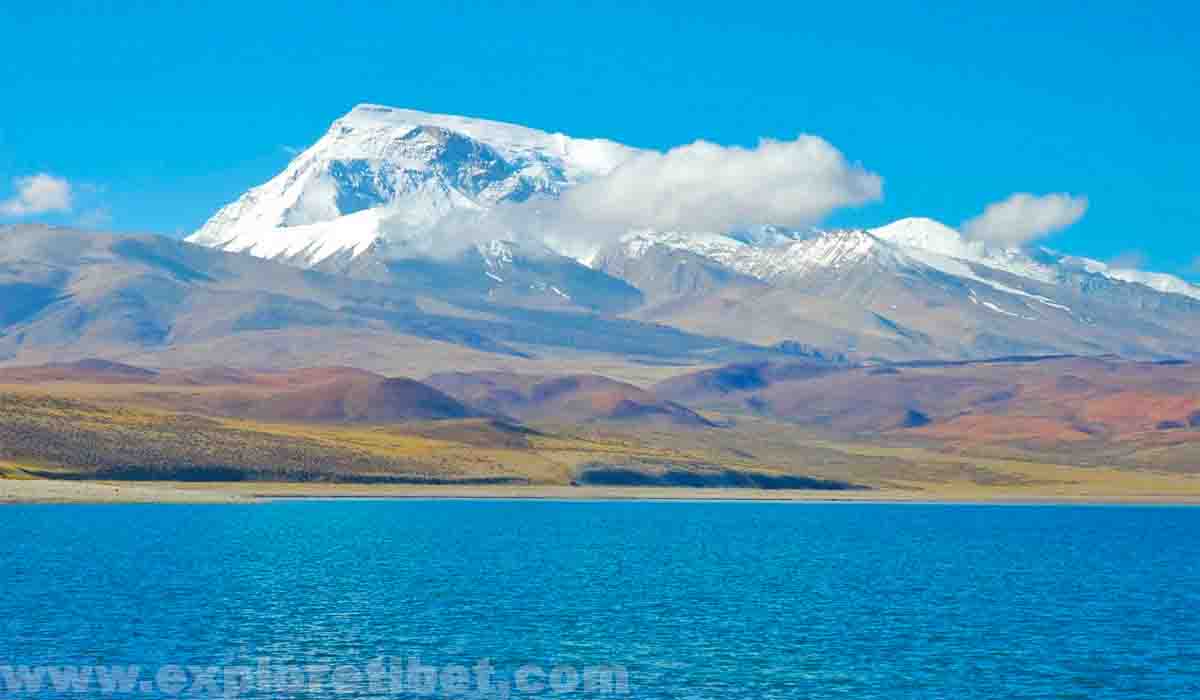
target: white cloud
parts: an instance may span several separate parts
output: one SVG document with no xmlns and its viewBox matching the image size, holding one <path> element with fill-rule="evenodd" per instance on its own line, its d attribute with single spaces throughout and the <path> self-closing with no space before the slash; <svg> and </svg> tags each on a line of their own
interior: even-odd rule
<svg viewBox="0 0 1200 700">
<path fill-rule="evenodd" d="M 0 215 L 19 217 L 54 212 L 69 212 L 73 205 L 73 196 L 71 183 L 64 179 L 45 173 L 40 173 L 34 175 L 16 178 L 12 181 L 17 192 L 15 197 L 0 202 Z"/>
<path fill-rule="evenodd" d="M 1088 209 L 1088 201 L 1086 197 L 1060 193 L 1039 196 L 1027 193 L 1017 193 L 1002 201 L 988 205 L 982 214 L 964 223 L 961 230 L 969 238 L 987 243 L 1008 246 L 1022 245 L 1068 227 L 1080 219 Z"/>
<path fill-rule="evenodd" d="M 836 209 L 877 201 L 882 198 L 883 178 L 847 160 L 839 150 L 818 136 L 803 135 L 792 141 L 762 140 L 756 148 L 728 147 L 700 141 L 664 152 L 647 151 L 637 154 L 606 176 L 575 186 L 556 200 L 541 199 L 497 207 L 481 218 L 467 214 L 446 219 L 440 226 L 445 232 L 431 237 L 436 241 L 452 241 L 458 244 L 508 237 L 546 241 L 559 250 L 590 251 L 635 229 L 694 232 L 723 232 L 743 226 L 770 224 L 799 228 L 817 223 Z"/>
<path fill-rule="evenodd" d="M 847 161 L 839 150 L 819 137 L 804 135 L 793 141 L 762 140 L 756 148 L 726 147 L 702 141 L 672 149 L 666 153 L 646 152 L 635 156 L 608 175 L 568 191 L 561 199 L 561 217 L 622 233 L 631 228 L 649 228 L 665 231 L 725 231 L 741 226 L 768 223 L 792 227 L 810 226 L 838 208 L 864 204 L 882 198 L 883 178 Z"/>
</svg>

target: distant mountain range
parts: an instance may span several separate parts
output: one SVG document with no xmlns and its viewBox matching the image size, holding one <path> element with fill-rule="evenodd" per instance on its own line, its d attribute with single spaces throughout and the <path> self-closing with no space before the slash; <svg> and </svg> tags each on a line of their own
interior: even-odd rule
<svg viewBox="0 0 1200 700">
<path fill-rule="evenodd" d="M 955 231 L 930 220 L 906 219 L 878 229 L 803 233 L 775 232 L 769 237 L 640 233 L 601 253 L 594 266 L 639 287 L 648 298 L 634 316 L 706 334 L 731 335 L 767 345 L 793 337 L 819 347 L 834 348 L 859 358 L 906 359 L 932 358 L 957 359 L 1034 354 L 1117 354 L 1133 357 L 1194 357 L 1200 325 L 1200 295 L 1196 288 L 1177 278 L 1144 275 L 1146 283 L 1124 278 L 1135 274 L 1044 250 L 991 250 L 965 242 Z"/>
<path fill-rule="evenodd" d="M 305 266 L 367 276 L 405 275 L 432 251 L 452 255 L 462 280 L 474 279 L 486 295 L 516 303 L 578 303 L 603 312 L 615 312 L 708 335 L 736 337 L 767 346 L 791 340 L 864 358 L 971 358 L 1011 354 L 1112 352 L 1134 356 L 1193 355 L 1200 326 L 1200 288 L 1168 275 L 1110 268 L 1102 263 L 1042 249 L 995 248 L 964 239 L 957 231 L 929 219 L 910 218 L 870 231 L 793 231 L 769 226 L 747 231 L 690 232 L 628 231 L 618 244 L 579 253 L 502 230 L 490 241 L 447 241 L 454 231 L 438 225 L 453 213 L 486 211 L 502 203 L 557 196 L 577 183 L 606 175 L 638 151 L 609 141 L 578 139 L 495 122 L 363 104 L 335 122 L 326 135 L 296 158 L 281 174 L 218 212 L 190 241 Z M 445 284 L 445 274 L 427 278 L 430 285 Z M 549 250 L 528 250 L 541 242 Z"/>
<path fill-rule="evenodd" d="M 574 138 L 496 122 L 362 104 L 351 111 L 277 176 L 222 209 L 185 242 L 149 236 L 96 235 L 38 226 L 0 227 L 0 362 L 46 361 L 98 355 L 158 366 L 217 364 L 291 367 L 318 364 L 349 364 L 381 371 L 524 369 L 548 359 L 585 372 L 591 363 L 695 365 L 801 356 L 825 362 L 977 359 L 1010 355 L 1107 354 L 1153 359 L 1200 356 L 1200 287 L 1168 275 L 1121 269 L 1041 248 L 993 248 L 967 238 L 930 219 L 909 218 L 872 230 L 797 231 L 768 225 L 739 231 L 613 231 L 607 243 L 590 245 L 498 224 L 491 231 L 487 214 L 509 206 L 533 207 L 617 169 L 640 151 L 608 140 Z"/>
</svg>

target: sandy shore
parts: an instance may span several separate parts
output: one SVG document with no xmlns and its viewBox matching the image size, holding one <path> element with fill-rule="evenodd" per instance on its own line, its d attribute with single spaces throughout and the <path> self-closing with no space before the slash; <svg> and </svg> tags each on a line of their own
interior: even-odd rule
<svg viewBox="0 0 1200 700">
<path fill-rule="evenodd" d="M 536 499 L 559 500 L 706 500 L 729 501 L 1030 503 L 1103 503 L 1200 505 L 1200 491 L 1144 492 L 1066 491 L 1059 489 L 969 487 L 961 485 L 931 485 L 927 488 L 888 489 L 845 491 L 539 486 L 434 486 L 240 482 L 236 483 L 106 482 L 0 479 L 0 503 L 251 503 L 285 499 L 383 498 L 390 499 Z"/>
<path fill-rule="evenodd" d="M 183 488 L 180 484 L 151 482 L 123 482 L 119 483 L 33 479 L 0 479 L 0 504 L 28 503 L 250 503 L 255 499 L 224 488 Z"/>
</svg>

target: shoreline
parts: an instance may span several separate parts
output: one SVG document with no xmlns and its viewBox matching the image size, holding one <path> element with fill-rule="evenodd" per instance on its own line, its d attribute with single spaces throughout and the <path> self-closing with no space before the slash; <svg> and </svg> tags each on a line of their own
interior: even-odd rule
<svg viewBox="0 0 1200 700">
<path fill-rule="evenodd" d="M 1200 492 L 1166 493 L 1142 492 L 1069 492 L 1032 488 L 1006 488 L 931 484 L 924 488 L 889 488 L 855 491 L 650 487 L 542 486 L 377 485 L 281 482 L 114 482 L 37 479 L 0 479 L 0 505 L 41 504 L 253 504 L 288 501 L 382 500 L 518 500 L 541 501 L 751 502 L 853 504 L 1065 505 L 1135 505 L 1200 506 Z"/>
</svg>

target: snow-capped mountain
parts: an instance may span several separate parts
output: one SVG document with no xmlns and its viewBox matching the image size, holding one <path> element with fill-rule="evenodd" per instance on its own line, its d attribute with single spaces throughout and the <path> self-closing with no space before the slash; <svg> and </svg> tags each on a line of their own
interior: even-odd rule
<svg viewBox="0 0 1200 700">
<path fill-rule="evenodd" d="M 520 202 L 535 196 L 553 197 L 581 182 L 606 175 L 639 151 L 609 140 L 575 138 L 501 122 L 363 104 L 336 121 L 322 138 L 295 158 L 282 173 L 220 210 L 188 240 L 204 245 L 312 266 L 335 257 L 354 258 L 383 243 L 393 256 L 418 255 L 445 242 L 431 241 L 437 223 L 453 212 L 484 211 L 501 202 Z M 799 233 L 767 226 L 752 231 L 695 233 L 634 233 L 626 240 L 635 247 L 657 243 L 710 258 L 740 272 L 764 280 L 800 275 L 811 269 L 842 264 L 848 256 L 883 255 L 919 262 L 952 275 L 973 275 L 966 265 L 979 265 L 1045 283 L 1057 283 L 1064 268 L 1146 286 L 1158 291 L 1200 298 L 1200 288 L 1170 275 L 1111 267 L 1098 261 L 1059 254 L 1045 249 L 996 248 L 965 239 L 957 230 L 930 219 L 911 217 L 864 232 Z M 490 241 L 478 246 L 486 258 Z"/>
<path fill-rule="evenodd" d="M 1164 274 L 1147 285 L 1135 271 L 1113 270 L 1094 261 L 1070 257 L 1044 249 L 991 248 L 964 238 L 955 230 L 929 219 L 906 219 L 874 230 L 741 232 L 727 235 L 633 232 L 597 256 L 595 266 L 642 289 L 649 298 L 639 317 L 706 333 L 732 335 L 767 344 L 795 338 L 816 346 L 880 357 L 979 357 L 1011 354 L 1100 353 L 1159 356 L 1194 356 L 1200 325 L 1200 288 Z"/>
<path fill-rule="evenodd" d="M 622 241 L 626 252 L 635 257 L 644 253 L 649 246 L 660 245 L 706 257 L 742 274 L 768 282 L 773 282 L 804 275 L 815 270 L 835 269 L 848 264 L 861 264 L 871 259 L 882 265 L 899 264 L 908 260 L 905 252 L 898 247 L 886 245 L 864 230 L 840 230 L 787 238 L 768 244 L 748 242 L 741 237 L 710 234 L 662 234 L 643 232 L 628 236 Z"/>
<path fill-rule="evenodd" d="M 747 277 L 779 287 L 806 289 L 829 289 L 840 281 L 867 276 L 889 276 L 913 279 L 947 279 L 964 286 L 964 299 L 979 305 L 978 289 L 1019 298 L 1022 306 L 1031 301 L 1045 307 L 1069 311 L 1068 307 L 1045 296 L 1020 289 L 986 274 L 986 268 L 977 269 L 966 256 L 973 248 L 959 239 L 953 230 L 929 220 L 922 235 L 918 235 L 913 224 L 921 220 L 904 220 L 875 231 L 855 230 L 818 231 L 778 239 L 767 245 L 746 242 L 739 236 L 660 234 L 644 232 L 627 236 L 615 253 L 610 250 L 603 258 L 604 264 L 611 264 L 614 257 L 637 258 L 644 256 L 656 246 L 704 258 Z M 1021 264 L 1015 264 L 1002 271 L 1016 274 L 1026 272 Z M 1011 316 L 1020 314 L 1004 311 L 991 302 L 983 302 L 986 307 Z M 908 235 L 896 240 L 897 231 Z"/>
<path fill-rule="evenodd" d="M 218 211 L 189 241 L 213 247 L 312 266 L 335 256 L 354 258 L 366 252 L 380 240 L 398 255 L 408 248 L 418 252 L 440 244 L 427 239 L 438 222 L 452 212 L 480 211 L 505 201 L 521 202 L 535 195 L 554 196 L 572 185 L 607 173 L 635 153 L 634 149 L 603 139 L 579 139 L 500 122 L 362 104 L 336 121 L 322 138 L 298 156 L 280 174 Z"/>
<path fill-rule="evenodd" d="M 616 243 L 587 254 L 487 227 L 495 224 L 481 215 L 502 204 L 557 197 L 580 183 L 606 176 L 640 151 L 603 139 L 580 139 L 497 122 L 363 104 L 335 122 L 322 138 L 294 159 L 282 173 L 222 209 L 188 240 L 216 248 L 387 282 L 396 278 L 497 303 L 630 314 L 694 331 L 770 344 L 797 340 L 833 350 L 887 357 L 975 357 L 1010 353 L 1111 352 L 1143 356 L 1196 355 L 1200 333 L 1200 288 L 1170 275 L 1118 268 L 1042 248 L 990 247 L 932 219 L 906 218 L 872 230 L 798 231 L 766 225 L 742 231 L 629 231 Z M 467 236 L 461 226 L 440 226 L 453 214 L 479 225 Z"/>
<path fill-rule="evenodd" d="M 1131 269 L 1115 268 L 1099 261 L 1060 254 L 1045 248 L 1038 248 L 1032 251 L 1019 248 L 989 247 L 978 241 L 968 241 L 956 230 L 928 218 L 912 217 L 869 231 L 875 236 L 908 249 L 978 264 L 1048 283 L 1056 283 L 1061 277 L 1061 269 L 1066 268 L 1102 275 L 1111 279 L 1141 284 L 1160 292 L 1179 294 L 1200 299 L 1200 288 L 1172 275 Z M 937 265 L 938 258 L 926 258 Z"/>
<path fill-rule="evenodd" d="M 1059 284 L 1067 271 L 1099 275 L 1114 280 L 1139 284 L 1160 292 L 1179 294 L 1200 300 L 1200 287 L 1166 274 L 1114 268 L 1095 260 L 1064 255 L 1044 248 L 1033 249 L 989 247 L 978 241 L 966 240 L 957 230 L 928 218 L 911 217 L 871 230 L 815 231 L 803 234 L 775 229 L 766 236 L 758 232 L 725 234 L 686 234 L 645 231 L 628 234 L 622 241 L 626 255 L 637 257 L 654 245 L 697 254 L 744 274 L 768 282 L 800 278 L 810 273 L 868 262 L 893 268 L 923 266 L 965 279 L 975 279 L 996 287 L 996 281 L 981 279 L 977 266 L 1048 284 Z"/>
</svg>

